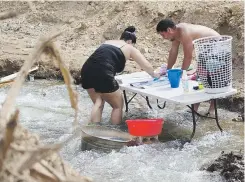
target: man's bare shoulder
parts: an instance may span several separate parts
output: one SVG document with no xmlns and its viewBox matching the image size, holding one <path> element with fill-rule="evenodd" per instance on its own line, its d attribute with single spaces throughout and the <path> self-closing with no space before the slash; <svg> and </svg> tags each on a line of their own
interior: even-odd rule
<svg viewBox="0 0 245 182">
<path fill-rule="evenodd" d="M 198 38 L 210 36 L 215 36 L 219 35 L 219 33 L 212 29 L 208 27 L 201 25 L 196 24 L 182 23 L 178 23 L 177 26 L 180 32 L 180 40 L 182 43 L 183 39 L 190 38 L 193 40 L 197 39 Z"/>
<path fill-rule="evenodd" d="M 186 23 L 180 23 L 176 25 L 177 28 L 179 32 L 180 38 L 183 36 L 187 36 L 189 33 L 190 28 L 191 30 L 192 24 Z"/>
<path fill-rule="evenodd" d="M 176 26 L 182 29 L 187 29 L 189 27 L 195 25 L 193 24 L 187 23 L 181 22 L 183 23 L 178 23 Z"/>
<path fill-rule="evenodd" d="M 177 26 L 184 26 L 182 27 L 190 25 L 190 23 L 180 22 L 182 23 L 178 23 Z"/>
<path fill-rule="evenodd" d="M 188 31 L 192 31 L 202 29 L 203 30 L 210 29 L 208 30 L 212 29 L 203 25 L 196 24 L 186 23 L 180 23 L 176 25 L 178 26 L 177 27 L 181 29 L 182 31 L 186 31 L 186 32 Z"/>
<path fill-rule="evenodd" d="M 179 41 L 182 42 L 183 40 L 183 38 L 190 37 L 192 37 L 191 32 L 191 31 L 193 24 L 185 23 L 180 23 L 176 25 L 179 32 Z"/>
</svg>

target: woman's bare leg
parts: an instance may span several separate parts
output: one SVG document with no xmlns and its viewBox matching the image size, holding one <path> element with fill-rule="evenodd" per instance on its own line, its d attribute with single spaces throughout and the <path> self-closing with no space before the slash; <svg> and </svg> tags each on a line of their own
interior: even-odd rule
<svg viewBox="0 0 245 182">
<path fill-rule="evenodd" d="M 118 124 L 120 123 L 122 119 L 123 109 L 123 97 L 121 92 L 122 91 L 118 89 L 117 91 L 110 93 L 102 93 L 101 95 L 102 99 L 106 101 L 106 102 L 110 104 L 113 109 L 111 115 L 111 120 L 113 124 Z"/>
<path fill-rule="evenodd" d="M 100 122 L 102 118 L 102 112 L 104 107 L 104 103 L 105 103 L 103 99 L 101 97 L 100 93 L 96 93 L 94 89 L 92 87 L 91 89 L 87 89 L 87 91 L 90 97 L 94 104 L 91 112 L 91 116 L 90 121 L 93 122 Z"/>
</svg>

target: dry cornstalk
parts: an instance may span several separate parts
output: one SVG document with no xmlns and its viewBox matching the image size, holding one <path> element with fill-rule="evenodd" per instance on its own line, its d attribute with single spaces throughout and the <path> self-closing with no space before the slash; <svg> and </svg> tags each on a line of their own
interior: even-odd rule
<svg viewBox="0 0 245 182">
<path fill-rule="evenodd" d="M 30 169 L 33 165 L 41 160 L 46 158 L 47 157 L 51 155 L 55 152 L 57 152 L 60 148 L 53 149 L 47 148 L 45 149 L 44 149 L 30 153 L 25 153 L 23 157 L 20 159 L 18 164 L 16 164 L 15 169 L 16 171 L 21 172 L 27 169 Z"/>
<path fill-rule="evenodd" d="M 66 177 L 67 177 L 67 173 L 68 175 L 66 168 L 65 169 L 65 165 L 63 161 L 62 159 L 61 161 L 62 158 L 60 154 L 57 155 L 60 157 L 60 161 L 63 172 L 65 176 Z"/>
<path fill-rule="evenodd" d="M 58 181 L 65 181 L 66 179 L 66 177 L 60 173 L 48 164 L 46 161 L 42 160 L 41 162 L 40 160 L 41 165 L 44 167 L 50 172 L 57 178 L 60 180 Z"/>
<path fill-rule="evenodd" d="M 23 181 L 55 181 L 70 181 L 72 182 L 91 181 L 91 179 L 84 177 L 75 177 L 67 176 L 66 168 L 62 162 L 62 169 L 60 172 L 56 170 L 48 164 L 45 160 L 48 156 L 51 156 L 61 148 L 64 143 L 68 141 L 75 136 L 80 133 L 79 130 L 74 130 L 77 132 L 73 136 L 68 138 L 65 142 L 53 145 L 48 145 L 34 149 L 21 148 L 21 147 L 14 144 L 14 137 L 13 135 L 15 127 L 18 124 L 11 121 L 17 122 L 18 111 L 11 120 L 10 116 L 15 104 L 16 97 L 17 97 L 21 87 L 24 82 L 29 70 L 30 70 L 35 61 L 38 60 L 41 55 L 45 50 L 49 50 L 51 52 L 52 56 L 58 64 L 61 70 L 66 85 L 69 93 L 70 98 L 71 106 L 75 111 L 75 118 L 74 123 L 78 123 L 77 121 L 78 105 L 78 96 L 76 92 L 72 89 L 72 78 L 68 69 L 61 58 L 58 50 L 52 41 L 61 34 L 66 31 L 62 31 L 64 32 L 57 33 L 51 36 L 40 39 L 33 52 L 25 62 L 18 74 L 7 95 L 2 107 L 0 111 L 0 136 L 2 140 L 0 147 L 1 157 L 0 164 L 2 164 L 0 171 L 0 175 L 4 178 L 3 170 L 9 174 L 12 174 L 13 177 Z M 8 162 L 4 163 L 4 160 L 10 161 L 5 159 L 6 153 L 9 149 L 12 155 L 15 153 L 21 156 L 18 163 L 13 163 L 9 164 Z M 7 13 L 0 14 L 0 20 L 13 17 L 21 13 L 18 13 L 9 12 Z M 33 11 L 35 8 L 30 2 L 29 5 Z M 5 125 L 10 121 L 8 125 Z M 76 28 L 72 29 L 75 30 Z"/>
<path fill-rule="evenodd" d="M 47 182 L 45 181 L 53 182 L 57 182 L 58 180 L 58 178 L 54 175 L 51 173 L 44 167 L 39 163 L 35 163 L 37 164 L 34 164 L 32 168 L 31 167 L 30 172 L 31 176 L 37 179 L 42 182 Z"/>
<path fill-rule="evenodd" d="M 77 129 L 75 133 L 74 133 L 65 140 L 59 143 L 55 144 L 48 144 L 43 146 L 39 146 L 36 148 L 28 148 L 28 146 L 18 146 L 14 144 L 13 144 L 9 147 L 16 151 L 21 152 L 36 152 L 40 151 L 41 152 L 47 150 L 59 150 L 64 144 L 69 142 L 74 138 L 80 135 L 79 129 L 78 131 Z"/>
<path fill-rule="evenodd" d="M 62 73 L 65 83 L 67 87 L 67 89 L 69 93 L 69 95 L 71 106 L 75 111 L 75 117 L 74 124 L 77 125 L 78 125 L 77 117 L 78 115 L 78 96 L 76 92 L 72 89 L 72 86 L 73 80 L 67 67 L 64 63 L 56 46 L 53 42 L 50 42 L 47 46 L 45 50 L 46 52 L 50 53 L 56 63 L 59 67 Z"/>
<path fill-rule="evenodd" d="M 35 61 L 39 58 L 47 44 L 54 39 L 60 35 L 61 35 L 62 32 L 60 32 L 50 37 L 41 39 L 34 50 L 33 54 L 31 55 L 30 56 L 27 61 L 25 61 L 23 66 L 22 66 L 20 71 L 8 93 L 2 107 L 0 114 L 0 131 L 3 130 L 9 118 L 11 109 L 14 108 L 16 98 L 19 92 L 22 85 L 23 84 L 28 73 L 28 70 L 30 70 Z"/>
<path fill-rule="evenodd" d="M 51 173 L 51 175 L 55 176 L 55 178 L 57 178 L 59 182 L 79 182 L 83 181 L 86 182 L 90 182 L 93 181 L 89 178 L 85 177 L 78 176 L 80 177 L 66 176 L 62 174 L 58 171 L 52 167 L 44 160 L 43 160 L 41 161 L 40 162 L 40 163 L 45 169 Z"/>
<path fill-rule="evenodd" d="M 14 176 L 14 177 L 18 179 L 18 181 L 33 182 L 40 182 L 38 181 L 37 181 L 30 176 L 25 176 L 27 175 L 23 176 L 18 173 L 17 173 L 14 171 L 8 168 L 4 169 L 10 174 Z"/>
<path fill-rule="evenodd" d="M 8 123 L 6 128 L 4 137 L 1 139 L 0 144 L 0 171 L 2 168 L 3 162 L 5 158 L 7 152 L 9 148 L 11 143 L 13 142 L 14 138 L 14 136 L 13 135 L 17 124 L 18 114 L 19 116 L 19 111 L 17 110 L 11 118 L 9 122 Z"/>
<path fill-rule="evenodd" d="M 11 143 L 13 142 L 14 138 L 13 133 L 14 135 L 15 127 L 16 129 L 19 114 L 19 110 L 16 110 L 16 111 L 12 117 L 11 118 L 7 125 L 4 138 L 3 142 L 4 142 L 3 152 L 2 155 L 4 159 Z"/>
<path fill-rule="evenodd" d="M 29 153 L 26 153 L 26 157 L 24 157 L 21 159 L 20 160 L 16 167 L 16 171 L 17 170 L 20 172 L 31 167 L 34 164 L 47 157 L 51 154 L 61 149 L 62 146 L 67 142 L 68 142 L 74 138 L 79 133 L 76 133 L 72 135 L 64 141 L 58 144 L 45 145 L 45 146 L 37 148 L 36 150 L 29 151 Z"/>
</svg>

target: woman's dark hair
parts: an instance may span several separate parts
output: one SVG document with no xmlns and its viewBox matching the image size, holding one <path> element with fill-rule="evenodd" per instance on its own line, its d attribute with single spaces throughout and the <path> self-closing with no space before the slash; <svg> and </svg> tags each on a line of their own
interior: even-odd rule
<svg viewBox="0 0 245 182">
<path fill-rule="evenodd" d="M 132 40 L 132 44 L 133 42 L 135 45 L 136 41 L 137 37 L 136 38 L 135 32 L 136 28 L 134 26 L 130 26 L 126 28 L 122 34 L 120 38 L 120 40 L 128 41 L 126 40 Z"/>
<path fill-rule="evenodd" d="M 161 32 L 166 32 L 168 28 L 175 28 L 176 26 L 174 22 L 170 19 L 164 19 L 160 21 L 157 25 L 156 30 L 158 33 Z"/>
</svg>

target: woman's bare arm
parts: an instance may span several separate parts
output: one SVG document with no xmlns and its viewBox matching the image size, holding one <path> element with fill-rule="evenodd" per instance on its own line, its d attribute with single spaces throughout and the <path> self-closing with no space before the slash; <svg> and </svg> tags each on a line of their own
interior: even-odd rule
<svg viewBox="0 0 245 182">
<path fill-rule="evenodd" d="M 133 47 L 131 47 L 130 56 L 140 67 L 150 75 L 153 77 L 156 77 L 156 75 L 152 66 L 140 52 L 140 51 Z"/>
</svg>

